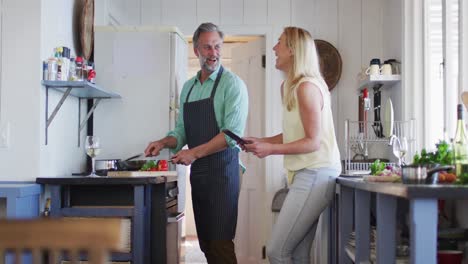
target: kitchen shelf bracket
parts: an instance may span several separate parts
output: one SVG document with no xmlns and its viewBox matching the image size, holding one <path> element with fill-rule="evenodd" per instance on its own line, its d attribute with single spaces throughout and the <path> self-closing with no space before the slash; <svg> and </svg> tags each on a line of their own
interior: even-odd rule
<svg viewBox="0 0 468 264">
<path fill-rule="evenodd" d="M 88 112 L 85 118 L 81 123 L 79 126 L 78 131 L 78 148 L 80 145 L 80 132 L 82 131 L 90 117 L 93 113 L 97 106 L 101 100 L 101 98 L 97 98 L 94 102 L 92 107 Z M 81 97 L 79 100 L 79 117 L 81 114 Z"/>
<path fill-rule="evenodd" d="M 80 146 L 80 133 L 99 103 L 101 99 L 122 98 L 119 94 L 107 91 L 92 83 L 85 81 L 42 81 L 42 85 L 46 86 L 45 111 L 45 119 L 46 123 L 45 130 L 45 145 L 48 145 L 48 129 L 67 97 L 71 95 L 79 98 L 78 107 L 78 119 L 79 124 L 78 129 L 78 146 Z M 49 117 L 49 105 L 48 107 L 49 99 L 49 89 L 51 88 L 64 93 Z M 84 120 L 81 122 L 81 99 L 96 99 L 92 107 L 88 112 Z"/>
</svg>

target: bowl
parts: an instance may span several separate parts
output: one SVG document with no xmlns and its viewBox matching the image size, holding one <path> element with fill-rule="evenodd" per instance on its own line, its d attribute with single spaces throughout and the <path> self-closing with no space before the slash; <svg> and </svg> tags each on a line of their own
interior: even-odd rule
<svg viewBox="0 0 468 264">
<path fill-rule="evenodd" d="M 461 264 L 462 262 L 463 256 L 463 252 L 458 250 L 439 250 L 437 253 L 437 263 L 440 264 Z"/>
</svg>

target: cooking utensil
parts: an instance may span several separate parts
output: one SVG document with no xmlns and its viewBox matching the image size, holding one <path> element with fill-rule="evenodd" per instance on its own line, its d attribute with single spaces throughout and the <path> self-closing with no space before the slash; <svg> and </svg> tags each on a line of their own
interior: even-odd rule
<svg viewBox="0 0 468 264">
<path fill-rule="evenodd" d="M 118 164 L 118 170 L 127 171 L 133 171 L 140 170 L 143 165 L 148 161 L 146 160 L 130 160 L 128 161 L 118 161 L 117 166 Z"/>
<path fill-rule="evenodd" d="M 441 250 L 437 251 L 437 263 L 444 264 L 461 264 L 463 259 L 463 251 L 455 250 Z"/>
<path fill-rule="evenodd" d="M 145 154 L 141 153 L 139 153 L 139 154 L 132 156 L 124 160 L 125 161 L 129 161 L 136 158 L 141 156 Z"/>
<path fill-rule="evenodd" d="M 437 177 L 433 177 L 434 173 L 442 171 L 447 171 L 455 168 L 453 166 L 449 165 L 436 167 L 429 170 L 427 167 L 419 165 L 407 165 L 401 167 L 402 178 L 402 182 L 408 184 L 436 184 L 438 179 Z"/>
<path fill-rule="evenodd" d="M 381 91 L 380 89 L 382 85 L 377 85 L 373 88 L 374 92 L 374 123 L 372 126 L 377 137 L 382 138 L 383 136 L 382 130 L 383 130 L 382 126 L 380 113 L 381 107 Z"/>
<path fill-rule="evenodd" d="M 118 159 L 102 159 L 98 160 L 95 160 L 95 166 L 96 174 L 100 175 L 101 176 L 107 176 L 108 172 L 110 171 L 114 171 L 118 170 L 118 161 L 121 161 Z"/>
<path fill-rule="evenodd" d="M 140 170 L 140 168 L 148 161 L 146 160 L 134 160 L 144 155 L 143 153 L 138 153 L 140 154 L 134 155 L 124 160 L 119 160 L 117 163 L 118 170 L 125 171 L 135 171 Z"/>
</svg>

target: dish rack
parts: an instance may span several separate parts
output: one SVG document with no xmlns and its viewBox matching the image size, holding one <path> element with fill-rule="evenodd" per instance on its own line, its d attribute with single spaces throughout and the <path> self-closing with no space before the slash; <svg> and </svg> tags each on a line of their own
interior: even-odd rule
<svg viewBox="0 0 468 264">
<path fill-rule="evenodd" d="M 356 172 L 369 171 L 373 160 L 368 154 L 368 149 L 370 145 L 379 144 L 386 148 L 390 142 L 390 137 L 395 136 L 399 138 L 406 137 L 408 144 L 408 150 L 405 157 L 409 157 L 412 155 L 415 145 L 415 119 L 404 121 L 394 121 L 393 124 L 392 134 L 387 137 L 383 135 L 382 122 L 364 121 L 353 121 L 349 120 L 345 120 L 345 156 L 343 170 L 344 174 L 352 174 Z M 392 162 L 387 162 L 387 165 L 395 166 L 396 164 Z M 356 157 L 361 157 L 361 160 L 357 160 Z"/>
</svg>

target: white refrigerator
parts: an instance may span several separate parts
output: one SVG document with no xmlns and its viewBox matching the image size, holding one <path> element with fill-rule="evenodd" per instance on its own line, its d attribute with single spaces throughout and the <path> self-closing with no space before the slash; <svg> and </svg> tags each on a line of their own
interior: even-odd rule
<svg viewBox="0 0 468 264">
<path fill-rule="evenodd" d="M 175 27 L 129 27 L 95 26 L 94 60 L 97 74 L 96 83 L 104 88 L 120 94 L 122 98 L 117 100 L 102 100 L 94 112 L 94 135 L 101 137 L 102 147 L 98 159 L 126 158 L 144 151 L 149 142 L 162 138 L 170 129 L 174 128 L 176 117 L 178 113 L 179 95 L 187 76 L 187 66 L 188 62 L 187 45 L 183 35 Z M 178 208 L 181 213 L 185 208 L 185 166 L 177 166 L 179 177 L 179 187 Z M 166 149 L 157 159 L 168 159 L 170 154 Z"/>
</svg>

